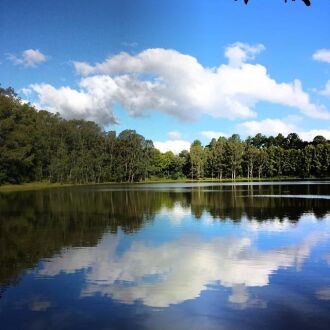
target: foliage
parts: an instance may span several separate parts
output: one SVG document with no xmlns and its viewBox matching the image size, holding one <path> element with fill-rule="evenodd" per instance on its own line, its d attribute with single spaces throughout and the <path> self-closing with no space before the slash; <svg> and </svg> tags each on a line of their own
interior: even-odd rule
<svg viewBox="0 0 330 330">
<path fill-rule="evenodd" d="M 52 114 L 46 111 L 38 111 L 29 104 L 24 104 L 11 88 L 0 88 L 0 184 L 9 183 L 21 183 L 46 180 L 50 182 L 63 183 L 137 182 L 151 178 L 174 179 L 187 178 L 195 180 L 206 178 L 218 179 L 229 178 L 234 179 L 241 177 L 253 178 L 286 176 L 303 177 L 325 177 L 330 175 L 330 142 L 322 136 L 316 136 L 312 142 L 302 141 L 296 133 L 291 133 L 285 138 L 281 133 L 275 137 L 259 134 L 242 141 L 239 135 L 235 134 L 228 138 L 213 139 L 205 148 L 198 139 L 192 143 L 189 151 L 184 150 L 178 156 L 170 152 L 162 153 L 154 147 L 152 142 L 133 130 L 124 130 L 117 136 L 114 131 L 105 132 L 94 122 L 79 120 L 65 120 L 57 114 Z"/>
</svg>

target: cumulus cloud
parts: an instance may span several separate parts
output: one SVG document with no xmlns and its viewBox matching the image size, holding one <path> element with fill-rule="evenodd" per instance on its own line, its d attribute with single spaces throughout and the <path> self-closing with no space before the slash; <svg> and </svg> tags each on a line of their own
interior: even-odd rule
<svg viewBox="0 0 330 330">
<path fill-rule="evenodd" d="M 191 143 L 189 141 L 183 140 L 168 140 L 166 141 L 154 141 L 154 146 L 159 150 L 164 153 L 165 152 L 171 151 L 175 154 L 179 154 L 182 150 L 189 150 L 190 148 Z"/>
<path fill-rule="evenodd" d="M 320 135 L 324 137 L 329 140 L 330 140 L 330 129 L 314 129 L 312 130 L 299 132 L 300 137 L 304 140 L 307 141 L 312 141 L 316 136 Z"/>
<path fill-rule="evenodd" d="M 257 133 L 261 133 L 267 135 L 277 135 L 280 133 L 286 135 L 297 130 L 295 124 L 291 123 L 286 120 L 278 119 L 265 119 L 258 121 L 248 121 L 242 123 L 237 126 L 239 131 L 242 131 L 247 134 L 253 136 L 257 134 Z"/>
<path fill-rule="evenodd" d="M 318 49 L 313 55 L 313 59 L 319 61 L 323 62 L 328 63 L 330 64 L 330 49 Z"/>
<path fill-rule="evenodd" d="M 20 56 L 17 56 L 13 54 L 8 54 L 8 59 L 12 61 L 13 64 L 17 65 L 21 65 L 25 67 L 35 67 L 43 62 L 47 61 L 47 56 L 45 55 L 37 49 L 27 49 L 22 52 Z"/>
<path fill-rule="evenodd" d="M 201 130 L 200 135 L 210 140 L 214 139 L 213 138 L 217 139 L 222 136 L 223 137 L 227 137 L 228 135 L 228 134 L 218 131 L 202 131 Z"/>
<path fill-rule="evenodd" d="M 80 118 L 91 117 L 91 111 L 95 112 L 92 117 L 99 123 L 107 124 L 113 122 L 115 117 L 111 105 L 115 102 L 119 102 L 133 116 L 141 116 L 147 111 L 159 111 L 187 121 L 195 120 L 203 115 L 208 115 L 214 118 L 238 119 L 256 117 L 254 106 L 259 102 L 268 102 L 297 109 L 306 116 L 315 118 L 330 119 L 330 114 L 323 107 L 311 103 L 309 95 L 303 90 L 300 80 L 289 82 L 278 82 L 270 76 L 265 65 L 247 63 L 265 48 L 261 45 L 253 46 L 241 43 L 237 43 L 227 47 L 225 54 L 229 62 L 212 68 L 202 66 L 195 57 L 183 54 L 175 50 L 167 49 L 147 49 L 135 55 L 123 52 L 110 57 L 103 62 L 94 65 L 84 62 L 73 62 L 76 72 L 83 76 L 78 90 L 68 87 L 52 88 L 38 88 L 38 85 L 33 85 L 33 89 L 41 100 L 41 105 L 49 109 L 54 109 L 65 117 L 67 113 Z M 81 105 L 76 101 L 73 107 L 67 96 L 68 93 L 76 96 L 74 100 L 81 100 Z M 107 84 L 101 87 L 99 83 L 100 79 L 107 80 Z M 55 99 L 46 95 L 50 92 L 59 95 Z M 63 93 L 66 102 L 57 102 Z M 86 102 L 94 109 L 86 111 Z M 104 122 L 104 116 L 108 112 L 107 116 L 108 122 Z M 107 95 L 103 92 L 109 87 Z"/>
<path fill-rule="evenodd" d="M 80 119 L 92 120 L 102 125 L 109 123 L 117 123 L 112 110 L 113 95 L 118 87 L 109 76 L 92 76 L 84 79 L 80 81 L 80 89 L 76 90 L 69 87 L 64 87 L 56 88 L 48 84 L 36 84 L 30 85 L 30 90 L 34 91 L 38 96 L 38 107 L 43 108 L 55 113 L 58 112 L 66 118 L 71 119 L 79 118 Z"/>
<path fill-rule="evenodd" d="M 296 117 L 289 117 L 282 119 L 266 119 L 258 121 L 250 121 L 244 122 L 236 126 L 238 131 L 247 135 L 253 136 L 259 133 L 263 134 L 267 136 L 275 136 L 280 133 L 285 136 L 289 134 L 294 132 L 298 134 L 300 138 L 306 141 L 312 141 L 315 136 L 321 135 L 325 137 L 326 139 L 330 139 L 330 129 L 314 129 L 306 131 L 300 129 L 296 126 L 295 122 L 300 119 Z"/>
<path fill-rule="evenodd" d="M 229 61 L 229 65 L 237 67 L 239 67 L 245 62 L 248 60 L 255 59 L 255 56 L 261 52 L 265 49 L 264 45 L 260 44 L 253 46 L 246 44 L 238 42 L 226 48 L 225 55 L 225 57 L 227 57 Z"/>
<path fill-rule="evenodd" d="M 126 251 L 118 254 L 117 249 L 120 243 L 119 238 L 107 233 L 97 246 L 78 249 L 66 249 L 60 254 L 48 260 L 38 272 L 40 276 L 56 276 L 62 272 L 73 273 L 79 270 L 88 269 L 84 274 L 84 283 L 80 296 L 92 296 L 98 294 L 111 297 L 124 303 L 131 304 L 138 300 L 151 307 L 165 307 L 198 297 L 209 284 L 219 283 L 223 286 L 232 289 L 232 294 L 228 297 L 230 302 L 238 304 L 246 304 L 249 298 L 244 288 L 268 286 L 272 274 L 282 268 L 295 267 L 299 269 L 313 247 L 328 236 L 315 233 L 295 245 L 262 251 L 257 249 L 252 238 L 246 237 L 219 237 L 207 240 L 197 236 L 185 236 L 172 241 L 151 247 L 150 242 L 140 240 L 134 241 Z"/>
</svg>

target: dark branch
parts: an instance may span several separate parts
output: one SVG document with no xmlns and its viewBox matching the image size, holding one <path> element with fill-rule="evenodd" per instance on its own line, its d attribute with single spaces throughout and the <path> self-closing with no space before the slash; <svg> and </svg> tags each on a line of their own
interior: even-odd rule
<svg viewBox="0 0 330 330">
<path fill-rule="evenodd" d="M 311 5 L 311 1 L 309 0 L 302 0 L 306 6 L 310 6 Z M 244 3 L 247 4 L 248 4 L 249 0 L 244 0 Z M 285 0 L 285 3 L 287 3 L 287 0 Z M 294 1 L 296 0 L 291 0 Z M 234 0 L 236 1 L 238 0 Z"/>
</svg>

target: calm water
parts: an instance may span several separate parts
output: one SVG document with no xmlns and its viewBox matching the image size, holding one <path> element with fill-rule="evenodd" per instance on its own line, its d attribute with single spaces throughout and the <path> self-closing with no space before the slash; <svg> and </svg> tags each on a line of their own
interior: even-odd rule
<svg viewBox="0 0 330 330">
<path fill-rule="evenodd" d="M 296 182 L 269 184 L 170 184 L 68 188 L 43 191 L 0 194 L 0 329 L 215 329 L 330 329 L 330 182 Z"/>
</svg>

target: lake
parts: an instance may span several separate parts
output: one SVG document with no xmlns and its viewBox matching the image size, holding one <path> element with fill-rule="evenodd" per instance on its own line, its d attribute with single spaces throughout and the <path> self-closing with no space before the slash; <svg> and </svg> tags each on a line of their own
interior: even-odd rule
<svg viewBox="0 0 330 330">
<path fill-rule="evenodd" d="M 14 193 L 0 194 L 0 329 L 190 329 L 330 329 L 330 181 L 302 181 L 298 182 L 218 184 L 214 183 L 190 184 L 97 185 Z"/>
</svg>

